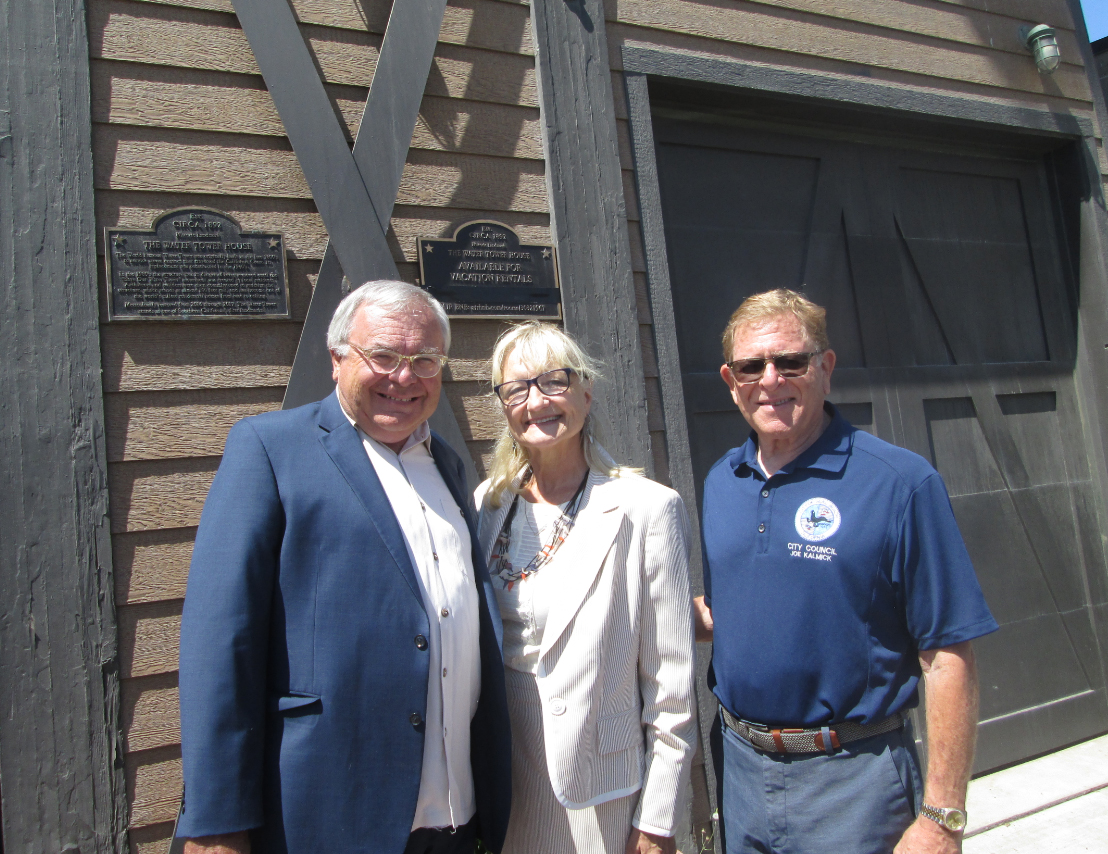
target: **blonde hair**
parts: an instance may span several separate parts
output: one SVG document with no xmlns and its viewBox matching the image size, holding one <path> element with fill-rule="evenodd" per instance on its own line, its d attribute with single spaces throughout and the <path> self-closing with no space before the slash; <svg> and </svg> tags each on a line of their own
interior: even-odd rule
<svg viewBox="0 0 1108 854">
<path fill-rule="evenodd" d="M 783 314 L 791 314 L 797 318 L 808 337 L 818 350 L 830 349 L 826 323 L 826 310 L 794 291 L 781 288 L 749 296 L 731 315 L 722 337 L 724 363 L 730 362 L 734 358 L 733 347 L 737 331 L 741 328 L 777 317 Z"/>
<path fill-rule="evenodd" d="M 589 388 L 600 377 L 599 364 L 567 333 L 552 324 L 538 321 L 528 321 L 509 328 L 497 341 L 492 357 L 492 383 L 494 387 L 502 382 L 504 366 L 509 356 L 514 354 L 533 376 L 558 368 L 571 368 L 577 375 L 581 383 Z M 518 494 L 529 478 L 529 462 L 525 450 L 517 443 L 508 426 L 505 415 L 504 425 L 495 445 L 488 473 L 490 482 L 487 493 L 491 507 L 499 507 L 503 493 Z M 598 441 L 595 421 L 590 414 L 585 417 L 581 438 L 586 463 L 591 471 L 614 477 L 641 473 L 641 470 L 622 466 L 615 462 Z"/>
</svg>

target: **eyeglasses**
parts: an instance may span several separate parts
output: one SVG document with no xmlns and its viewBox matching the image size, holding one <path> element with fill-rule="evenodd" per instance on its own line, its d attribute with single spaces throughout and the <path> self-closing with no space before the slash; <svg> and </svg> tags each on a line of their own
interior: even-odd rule
<svg viewBox="0 0 1108 854">
<path fill-rule="evenodd" d="M 741 359 L 726 363 L 738 384 L 750 384 L 760 380 L 768 363 L 772 362 L 776 372 L 781 378 L 797 378 L 807 374 L 811 366 L 812 359 L 823 354 L 824 350 L 802 353 L 783 353 L 767 358 Z"/>
<path fill-rule="evenodd" d="M 532 379 L 516 380 L 502 383 L 494 387 L 495 392 L 503 404 L 507 406 L 516 405 L 523 402 L 528 397 L 531 385 L 537 386 L 540 392 L 545 395 L 552 396 L 562 395 L 569 389 L 573 375 L 575 371 L 569 368 L 558 368 L 546 372 Z"/>
<path fill-rule="evenodd" d="M 434 353 L 420 353 L 410 356 L 403 355 L 387 349 L 381 348 L 368 351 L 353 344 L 349 345 L 360 354 L 373 371 L 384 374 L 390 374 L 396 371 L 404 361 L 408 362 L 412 372 L 418 377 L 428 379 L 438 375 L 447 359 L 445 355 Z"/>
</svg>

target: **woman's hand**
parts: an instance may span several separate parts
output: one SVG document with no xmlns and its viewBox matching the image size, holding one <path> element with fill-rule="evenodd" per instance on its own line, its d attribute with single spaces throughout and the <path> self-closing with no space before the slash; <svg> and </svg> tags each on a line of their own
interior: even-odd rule
<svg viewBox="0 0 1108 854">
<path fill-rule="evenodd" d="M 693 609 L 695 636 L 696 642 L 711 642 L 713 638 L 714 622 L 710 608 L 705 603 L 703 596 L 693 598 Z"/>
<path fill-rule="evenodd" d="M 680 854 L 677 851 L 675 838 L 647 833 L 636 828 L 632 827 L 624 854 Z"/>
</svg>

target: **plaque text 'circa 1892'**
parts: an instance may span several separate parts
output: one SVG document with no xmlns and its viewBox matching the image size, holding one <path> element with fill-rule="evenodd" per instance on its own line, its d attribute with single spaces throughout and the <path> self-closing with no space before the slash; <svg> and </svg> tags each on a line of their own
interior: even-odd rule
<svg viewBox="0 0 1108 854">
<path fill-rule="evenodd" d="M 151 231 L 106 229 L 106 252 L 109 320 L 159 319 L 166 320 L 289 318 L 289 305 L 283 236 L 279 233 L 244 233 L 234 219 L 222 212 L 198 207 L 170 211 L 156 218 Z"/>
<path fill-rule="evenodd" d="M 450 316 L 477 318 L 527 318 L 558 319 L 561 315 L 560 295 L 553 247 L 543 244 L 522 244 L 513 229 L 501 223 L 489 221 L 477 221 L 464 224 L 455 231 L 453 239 L 417 238 L 422 286 L 441 302 Z"/>
</svg>

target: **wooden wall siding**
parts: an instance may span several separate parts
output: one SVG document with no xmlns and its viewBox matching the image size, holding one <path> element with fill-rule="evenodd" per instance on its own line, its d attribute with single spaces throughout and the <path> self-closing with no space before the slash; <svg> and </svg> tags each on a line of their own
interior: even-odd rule
<svg viewBox="0 0 1108 854">
<path fill-rule="evenodd" d="M 1087 109 L 1090 95 L 1073 32 L 1073 23 L 1064 3 L 1027 4 L 1028 18 L 987 12 L 943 2 L 825 3 L 809 0 L 774 3 L 734 1 L 709 4 L 679 0 L 608 0 L 610 59 L 613 69 L 621 69 L 618 46 L 625 42 L 647 43 L 681 50 L 837 74 L 862 74 L 876 79 L 1066 111 Z M 1041 76 L 1018 42 L 1018 27 L 1048 19 L 1058 30 L 1064 63 L 1053 76 Z M 853 7 L 870 10 L 864 17 L 874 23 L 850 20 Z M 957 28 L 942 23 L 950 14 L 963 19 Z M 927 26 L 933 12 L 938 23 Z"/>
<path fill-rule="evenodd" d="M 279 230 L 285 233 L 293 322 L 101 323 L 116 602 L 119 606 L 121 689 L 132 851 L 165 854 L 181 786 L 176 669 L 180 616 L 196 523 L 230 427 L 240 417 L 279 408 L 328 236 L 229 0 L 88 0 L 97 227 L 147 227 L 164 210 L 193 205 L 224 209 L 250 230 Z M 550 233 L 529 8 L 526 0 L 451 0 L 446 12 L 387 238 L 403 279 L 417 280 L 416 236 L 449 236 L 456 225 L 476 218 L 496 218 L 515 228 L 526 241 L 549 242 Z M 356 137 L 391 5 L 390 0 L 293 0 L 292 4 L 348 139 Z M 502 422 L 487 385 L 488 357 L 503 325 L 489 320 L 456 323 L 453 359 L 445 375 L 447 393 L 481 473 Z"/>
</svg>

